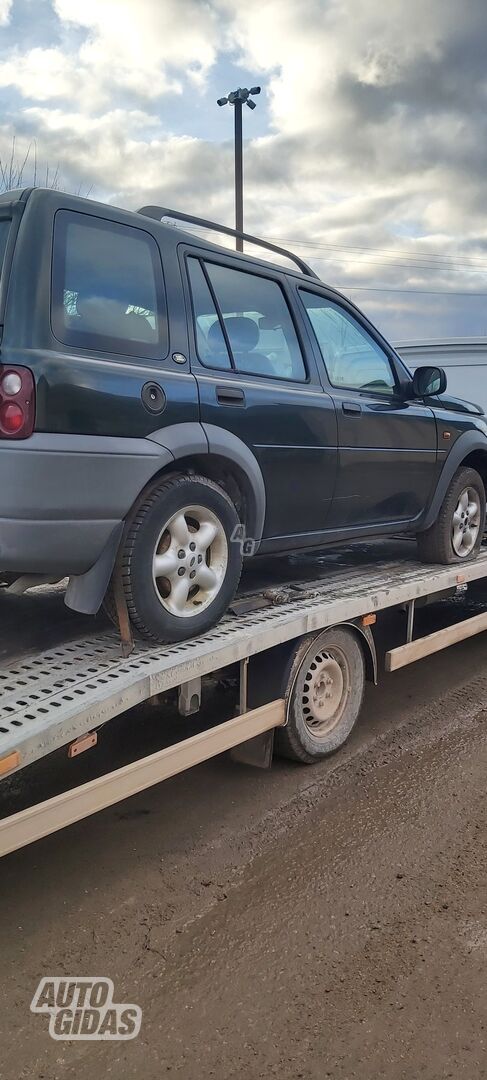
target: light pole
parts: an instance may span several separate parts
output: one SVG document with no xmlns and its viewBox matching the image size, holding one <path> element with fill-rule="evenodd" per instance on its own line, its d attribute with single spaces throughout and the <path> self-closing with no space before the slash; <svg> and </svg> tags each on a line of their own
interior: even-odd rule
<svg viewBox="0 0 487 1080">
<path fill-rule="evenodd" d="M 250 95 L 258 95 L 261 91 L 261 86 L 255 86 L 250 89 L 240 88 L 230 93 L 225 97 L 218 99 L 217 103 L 220 107 L 228 103 L 234 107 L 234 139 L 235 161 L 235 227 L 237 231 L 243 232 L 243 150 L 242 127 L 242 107 L 245 102 L 252 111 L 256 107 L 256 103 L 250 99 Z M 237 236 L 236 241 L 236 250 L 243 251 L 243 240 Z"/>
</svg>

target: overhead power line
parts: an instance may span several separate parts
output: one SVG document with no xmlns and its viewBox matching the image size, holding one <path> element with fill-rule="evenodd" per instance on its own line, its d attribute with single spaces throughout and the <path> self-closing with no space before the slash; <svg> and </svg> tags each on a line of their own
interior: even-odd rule
<svg viewBox="0 0 487 1080">
<path fill-rule="evenodd" d="M 351 286 L 346 283 L 338 284 L 335 283 L 333 287 L 346 293 L 348 291 L 359 291 L 388 293 L 392 292 L 397 293 L 414 293 L 427 295 L 444 296 L 450 296 L 487 297 L 487 292 L 456 291 L 448 290 L 433 290 L 409 288 L 404 288 L 381 286 L 382 287 L 362 286 Z"/>
<path fill-rule="evenodd" d="M 341 251 L 373 254 L 378 256 L 387 255 L 394 257 L 398 255 L 404 255 L 414 259 L 425 258 L 433 258 L 444 261 L 453 260 L 458 263 L 463 261 L 468 265 L 480 262 L 487 272 L 487 254 L 485 259 L 475 256 L 450 255 L 431 252 L 424 252 L 412 250 L 375 248 L 367 246 L 333 244 L 319 241 L 300 240 L 285 238 L 262 237 L 265 239 L 274 240 L 278 242 L 323 250 L 337 250 Z"/>
<path fill-rule="evenodd" d="M 370 265 L 378 267 L 419 270 L 425 271 L 430 270 L 436 273 L 448 273 L 452 272 L 463 273 L 475 273 L 487 275 L 487 266 L 483 269 L 467 267 L 441 266 L 422 263 L 416 263 L 398 260 L 394 262 L 385 262 L 371 258 L 366 259 L 360 258 L 359 265 Z M 336 261 L 342 264 L 349 265 L 357 265 L 358 259 L 351 259 L 341 256 L 335 256 Z M 325 259 L 316 257 L 315 261 L 325 262 Z"/>
<path fill-rule="evenodd" d="M 437 253 L 408 252 L 403 249 L 399 250 L 364 247 L 354 247 L 350 245 L 327 244 L 323 242 L 299 240 L 291 238 L 276 237 L 262 235 L 262 239 L 272 242 L 295 246 L 313 248 L 324 251 L 333 250 L 372 254 L 373 256 L 390 255 L 391 259 L 398 254 L 410 255 L 413 259 L 434 257 L 442 260 L 451 259 L 457 261 L 465 260 L 467 265 L 455 267 L 460 272 L 468 271 L 470 267 L 467 261 L 467 257 L 448 255 L 443 256 Z M 441 267 L 437 265 L 431 266 L 425 263 L 418 263 L 405 260 L 397 260 L 381 264 L 386 267 L 400 266 L 417 269 L 448 270 L 453 268 L 449 266 Z M 487 262 L 483 263 L 482 259 L 470 258 L 483 264 L 480 268 L 472 267 L 473 272 L 487 273 Z M 185 231 L 191 231 L 198 232 L 197 227 L 191 228 L 185 225 Z M 316 261 L 325 261 L 323 258 Z M 371 265 L 380 265 L 375 262 Z M 367 263 L 368 259 L 361 262 Z M 357 260 L 349 260 L 353 263 Z"/>
<path fill-rule="evenodd" d="M 346 293 L 356 291 L 383 293 L 417 294 L 421 295 L 442 296 L 473 297 L 486 298 L 487 292 L 481 292 L 464 290 L 458 291 L 448 289 L 440 290 L 434 290 L 410 287 L 353 285 L 343 283 L 329 282 L 330 286 Z M 327 249 L 327 245 L 314 242 L 278 237 L 261 236 L 265 239 L 274 242 L 296 246 L 309 247 L 315 247 Z M 185 231 L 200 235 L 201 231 L 198 227 L 185 226 Z M 415 269 L 432 269 L 437 272 L 444 269 L 438 266 L 429 267 L 423 264 Z M 316 257 L 314 262 L 326 263 L 325 258 Z M 391 262 L 382 264 L 388 268 L 392 268 L 395 264 Z M 371 265 L 379 266 L 378 262 Z M 406 268 L 402 263 L 400 268 Z M 328 245 L 334 248 L 336 245 Z M 370 249 L 372 251 L 382 249 Z"/>
</svg>

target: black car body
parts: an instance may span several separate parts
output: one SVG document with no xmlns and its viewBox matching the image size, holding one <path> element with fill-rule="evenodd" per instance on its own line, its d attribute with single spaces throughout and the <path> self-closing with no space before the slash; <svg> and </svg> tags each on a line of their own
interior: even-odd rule
<svg viewBox="0 0 487 1080">
<path fill-rule="evenodd" d="M 0 568 L 9 575 L 70 577 L 66 600 L 75 609 L 94 612 L 102 601 L 128 526 L 144 500 L 166 476 L 205 478 L 224 492 L 235 508 L 245 553 L 289 552 L 358 537 L 405 533 L 426 535 L 434 525 L 458 468 L 470 468 L 487 478 L 487 427 L 480 409 L 427 393 L 444 385 L 440 372 L 421 368 L 413 378 L 392 347 L 350 301 L 312 276 L 222 248 L 151 217 L 57 192 L 38 189 L 8 193 L 0 198 L 0 243 L 4 246 L 0 293 Z M 194 631 L 189 619 L 180 634 Z"/>
</svg>

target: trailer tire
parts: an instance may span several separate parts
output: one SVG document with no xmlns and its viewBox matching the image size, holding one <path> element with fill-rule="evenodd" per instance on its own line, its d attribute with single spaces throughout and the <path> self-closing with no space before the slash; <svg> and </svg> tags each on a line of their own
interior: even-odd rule
<svg viewBox="0 0 487 1080">
<path fill-rule="evenodd" d="M 364 653 L 356 634 L 352 628 L 337 626 L 314 635 L 309 635 L 300 641 L 291 655 L 284 680 L 283 695 L 287 703 L 287 726 L 277 729 L 276 750 L 281 756 L 307 764 L 321 760 L 341 747 L 351 733 L 360 712 L 364 694 L 366 673 Z"/>
<path fill-rule="evenodd" d="M 483 480 L 477 471 L 468 467 L 460 467 L 455 473 L 448 488 L 437 518 L 431 528 L 417 535 L 418 553 L 421 560 L 428 563 L 450 564 L 474 559 L 478 554 L 481 544 L 485 525 L 486 509 L 486 496 Z M 468 509 L 476 505 L 476 513 L 471 513 L 468 517 Z M 466 543 L 465 539 L 472 534 L 472 544 Z M 456 515 L 461 515 L 458 525 L 454 524 Z M 461 506 L 462 499 L 467 503 L 465 507 Z"/>
</svg>

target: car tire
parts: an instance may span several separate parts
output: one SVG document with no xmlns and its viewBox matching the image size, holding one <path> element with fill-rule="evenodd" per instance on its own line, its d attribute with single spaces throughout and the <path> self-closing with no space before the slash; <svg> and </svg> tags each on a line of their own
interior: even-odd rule
<svg viewBox="0 0 487 1080">
<path fill-rule="evenodd" d="M 163 478 L 141 498 L 126 525 L 115 569 L 120 575 L 131 623 L 141 636 L 157 643 L 174 642 L 200 635 L 216 624 L 225 613 L 237 590 L 242 568 L 241 544 L 232 539 L 240 523 L 236 508 L 226 492 L 213 481 L 199 475 L 178 475 Z M 112 621 L 117 621 L 112 582 L 103 606 Z"/>
<path fill-rule="evenodd" d="M 360 713 L 365 687 L 365 662 L 363 650 L 355 632 L 347 627 L 335 627 L 314 635 L 309 635 L 298 643 L 292 655 L 286 674 L 283 692 L 287 705 L 287 718 L 285 726 L 276 730 L 276 750 L 279 755 L 306 764 L 314 763 L 335 752 L 348 738 Z"/>
<path fill-rule="evenodd" d="M 448 564 L 467 561 L 476 557 L 480 548 L 484 531 L 486 511 L 486 496 L 483 480 L 477 471 L 468 467 L 461 467 L 455 473 L 448 488 L 437 518 L 430 528 L 417 536 L 418 552 L 422 562 Z"/>
</svg>

